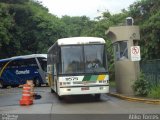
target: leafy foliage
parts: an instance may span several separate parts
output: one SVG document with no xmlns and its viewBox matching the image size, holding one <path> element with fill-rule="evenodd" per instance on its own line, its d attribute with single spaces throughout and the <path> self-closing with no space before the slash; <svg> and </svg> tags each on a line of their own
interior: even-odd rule
<svg viewBox="0 0 160 120">
<path fill-rule="evenodd" d="M 18 55 L 28 54 L 35 53 L 46 53 L 49 46 L 51 46 L 54 42 L 56 40 L 61 37 L 66 37 L 67 35 L 65 24 L 58 18 L 56 16 L 49 14 L 47 9 L 44 7 L 40 5 L 40 3 L 32 1 L 23 0 L 23 1 L 19 0 L 15 1 L 9 1 L 1 3 L 0 4 L 0 20 L 2 21 L 0 24 L 0 57 L 3 58 Z"/>
<path fill-rule="evenodd" d="M 145 79 L 145 77 L 143 73 L 140 73 L 140 75 L 139 79 L 134 82 L 133 87 L 133 88 L 135 95 L 142 96 L 147 96 L 150 90 L 150 86 L 149 82 Z"/>
<path fill-rule="evenodd" d="M 137 2 L 136 2 L 132 5 L 130 7 L 129 11 L 129 15 L 133 17 L 135 21 L 135 24 L 139 25 L 141 29 L 141 39 L 140 43 L 141 47 L 142 57 L 144 60 L 149 59 L 159 59 L 160 51 L 160 36 L 159 38 L 160 32 L 160 5 L 160 1 L 158 0 L 142 0 Z"/>
<path fill-rule="evenodd" d="M 99 23 L 98 22 L 91 20 L 87 17 L 85 16 L 77 17 L 63 16 L 61 20 L 65 23 L 67 28 L 66 30 L 68 33 L 68 37 L 86 36 L 91 36 L 100 37 L 101 31 L 96 30 L 97 27 L 95 26 Z M 104 38 L 105 36 L 104 31 L 106 30 L 104 29 L 103 28 L 102 35 Z M 95 32 L 99 33 L 97 34 L 93 33 Z"/>
<path fill-rule="evenodd" d="M 152 86 L 148 96 L 151 98 L 160 99 L 160 85 L 156 86 Z"/>
<path fill-rule="evenodd" d="M 21 4 L 22 4 L 26 2 L 29 2 L 29 0 L 0 0 L 0 2 L 2 2 L 10 4 L 18 4 L 16 3 Z"/>
</svg>

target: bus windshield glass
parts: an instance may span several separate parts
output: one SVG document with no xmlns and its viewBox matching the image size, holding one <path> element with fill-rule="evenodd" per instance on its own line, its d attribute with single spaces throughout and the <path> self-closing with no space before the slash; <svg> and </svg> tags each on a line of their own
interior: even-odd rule
<svg viewBox="0 0 160 120">
<path fill-rule="evenodd" d="M 78 46 L 62 46 L 61 49 L 61 54 L 62 70 L 62 74 L 69 74 L 86 73 L 101 73 L 106 72 L 106 62 L 105 49 L 104 45 L 80 45 Z"/>
<path fill-rule="evenodd" d="M 85 69 L 86 73 L 94 73 L 92 72 L 96 73 L 99 72 L 97 73 L 102 72 L 106 72 L 105 57 L 104 45 L 85 45 L 84 48 L 85 64 Z"/>
<path fill-rule="evenodd" d="M 82 46 L 63 46 L 61 52 L 62 50 L 62 72 L 63 74 L 74 73 L 72 72 L 77 73 L 82 73 L 84 72 L 83 57 L 83 50 Z"/>
<path fill-rule="evenodd" d="M 46 72 L 47 70 L 47 59 L 45 58 L 38 58 L 39 62 L 41 66 L 42 70 Z"/>
</svg>

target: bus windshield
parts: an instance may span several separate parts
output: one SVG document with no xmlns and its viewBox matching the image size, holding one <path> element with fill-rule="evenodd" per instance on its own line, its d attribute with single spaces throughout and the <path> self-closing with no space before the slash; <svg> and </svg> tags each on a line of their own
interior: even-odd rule
<svg viewBox="0 0 160 120">
<path fill-rule="evenodd" d="M 99 73 L 106 72 L 106 62 L 105 49 L 104 45 L 80 45 L 78 46 L 62 46 L 61 48 L 61 52 L 62 70 L 62 74 L 68 74 L 85 73 Z"/>
<path fill-rule="evenodd" d="M 106 72 L 105 56 L 104 45 L 85 45 L 84 48 L 85 64 L 85 71 L 88 73 L 97 72 L 95 73 L 99 72 L 97 73 L 102 72 Z"/>
<path fill-rule="evenodd" d="M 75 73 L 84 73 L 83 54 L 83 50 L 82 46 L 63 46 L 61 52 L 62 50 L 62 74 Z"/>
<path fill-rule="evenodd" d="M 45 58 L 38 58 L 40 64 L 43 71 L 47 72 L 47 59 Z"/>
</svg>

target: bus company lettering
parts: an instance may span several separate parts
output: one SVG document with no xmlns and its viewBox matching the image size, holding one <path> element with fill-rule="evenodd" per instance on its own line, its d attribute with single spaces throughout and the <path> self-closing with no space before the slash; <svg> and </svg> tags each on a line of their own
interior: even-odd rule
<svg viewBox="0 0 160 120">
<path fill-rule="evenodd" d="M 78 79 L 78 77 L 68 77 L 64 79 L 66 79 L 66 81 L 77 81 Z"/>
<path fill-rule="evenodd" d="M 26 70 L 22 71 L 16 70 L 16 74 L 18 75 L 23 74 L 30 74 L 30 70 Z"/>
</svg>

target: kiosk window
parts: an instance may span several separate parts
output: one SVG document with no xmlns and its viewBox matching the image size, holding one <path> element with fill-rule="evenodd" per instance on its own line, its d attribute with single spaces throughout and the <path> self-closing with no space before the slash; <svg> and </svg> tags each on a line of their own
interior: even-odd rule
<svg viewBox="0 0 160 120">
<path fill-rule="evenodd" d="M 121 41 L 116 43 L 115 43 L 114 47 L 115 55 L 115 60 L 121 60 L 128 59 L 128 52 L 127 41 Z"/>
</svg>

